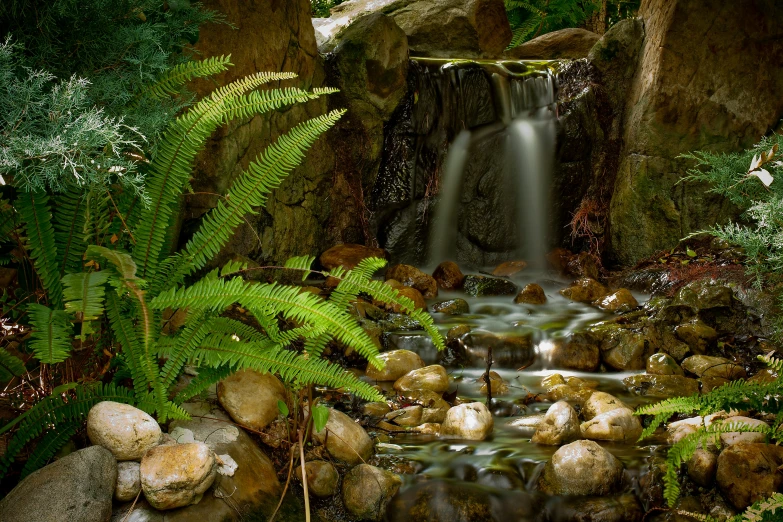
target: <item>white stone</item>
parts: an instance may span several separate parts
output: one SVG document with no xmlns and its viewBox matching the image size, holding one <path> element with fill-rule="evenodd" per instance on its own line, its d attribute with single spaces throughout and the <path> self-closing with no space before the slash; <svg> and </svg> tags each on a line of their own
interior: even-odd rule
<svg viewBox="0 0 783 522">
<path fill-rule="evenodd" d="M 589 421 L 582 423 L 581 427 L 582 435 L 586 438 L 594 440 L 620 441 L 629 443 L 637 441 L 642 432 L 642 427 L 638 416 L 635 416 L 631 410 L 626 408 L 619 408 L 598 415 Z"/>
<path fill-rule="evenodd" d="M 117 480 L 114 497 L 117 501 L 124 502 L 134 500 L 141 490 L 140 471 L 140 466 L 139 462 L 133 461 L 118 462 L 118 471 Z"/>
<path fill-rule="evenodd" d="M 159 443 L 162 433 L 158 424 L 151 416 L 139 409 L 129 405 L 110 401 L 103 401 L 92 407 L 88 414 L 87 423 L 87 431 L 89 439 L 93 444 L 102 446 L 109 450 L 118 461 L 138 460 L 142 458 L 147 451 Z"/>
<path fill-rule="evenodd" d="M 581 434 L 580 425 L 577 413 L 571 405 L 565 401 L 559 401 L 551 406 L 547 412 L 542 422 L 539 424 L 531 442 L 539 444 L 552 445 L 558 445 L 570 442 L 580 438 Z"/>
<path fill-rule="evenodd" d="M 484 404 L 479 402 L 463 404 L 450 408 L 441 427 L 441 434 L 445 437 L 458 438 L 472 440 L 483 440 L 492 432 L 494 425 L 492 415 Z"/>
</svg>

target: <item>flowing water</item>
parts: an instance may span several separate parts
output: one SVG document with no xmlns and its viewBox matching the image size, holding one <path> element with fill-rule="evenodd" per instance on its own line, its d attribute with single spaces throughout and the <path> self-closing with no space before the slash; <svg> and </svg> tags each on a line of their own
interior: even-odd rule
<svg viewBox="0 0 783 522">
<path fill-rule="evenodd" d="M 629 393 L 621 380 L 632 373 L 587 373 L 553 367 L 548 357 L 552 344 L 594 323 L 611 318 L 610 314 L 588 305 L 567 300 L 557 293 L 567 282 L 543 271 L 525 271 L 513 277 L 516 284 L 539 283 L 545 290 L 549 302 L 542 305 L 515 304 L 511 297 L 467 297 L 461 293 L 440 293 L 438 300 L 460 297 L 469 301 L 471 313 L 457 316 L 433 314 L 441 331 L 463 324 L 470 325 L 474 332 L 483 330 L 506 337 L 526 337 L 532 340 L 535 355 L 532 362 L 524 355 L 515 358 L 513 353 L 495 353 L 493 370 L 499 373 L 509 386 L 508 392 L 493 399 L 494 431 L 485 441 L 456 441 L 418 434 L 395 434 L 387 445 L 383 445 L 378 458 L 392 462 L 406 462 L 408 473 L 403 475 L 404 484 L 388 511 L 390 520 L 418 520 L 425 505 L 432 520 L 503 520 L 537 521 L 576 520 L 575 514 L 590 503 L 597 503 L 604 510 L 608 504 L 632 517 L 617 520 L 635 520 L 633 513 L 639 514 L 639 477 L 646 460 L 662 451 L 658 445 L 641 444 L 600 443 L 623 462 L 626 468 L 625 487 L 619 494 L 608 498 L 569 498 L 549 497 L 538 492 L 536 484 L 544 465 L 559 447 L 536 444 L 529 441 L 535 431 L 521 425 L 526 417 L 546 412 L 551 403 L 535 396 L 547 394 L 541 380 L 554 373 L 583 379 L 596 389 L 614 395 L 633 408 L 650 400 Z M 419 353 L 427 364 L 440 363 L 446 366 L 452 379 L 451 392 L 464 399 L 486 402 L 486 396 L 481 390 L 481 377 L 486 370 L 485 361 L 476 346 L 467 348 L 476 356 L 462 365 L 446 364 L 423 332 L 402 331 L 391 334 L 388 340 L 390 348 L 408 349 Z M 637 293 L 636 298 L 642 303 L 645 297 Z"/>
</svg>

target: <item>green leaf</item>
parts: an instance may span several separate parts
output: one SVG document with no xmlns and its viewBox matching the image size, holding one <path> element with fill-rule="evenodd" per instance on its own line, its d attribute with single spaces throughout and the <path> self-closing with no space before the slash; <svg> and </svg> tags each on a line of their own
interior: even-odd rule
<svg viewBox="0 0 783 522">
<path fill-rule="evenodd" d="M 327 407 L 319 405 L 312 407 L 312 414 L 315 431 L 319 432 L 323 431 L 328 421 L 329 415 L 329 411 Z"/>
<path fill-rule="evenodd" d="M 83 321 L 96 320 L 104 312 L 105 284 L 109 277 L 109 271 L 92 272 L 69 274 L 63 277 L 65 308 L 69 313 L 80 314 Z"/>
<path fill-rule="evenodd" d="M 288 417 L 289 413 L 289 411 L 288 407 L 284 401 L 280 400 L 277 401 L 278 410 L 283 417 Z"/>
<path fill-rule="evenodd" d="M 686 251 L 687 256 L 692 258 L 695 257 L 696 257 L 697 253 L 693 250 L 689 248 L 687 248 Z"/>
<path fill-rule="evenodd" d="M 43 363 L 53 364 L 64 361 L 70 356 L 72 327 L 68 320 L 68 314 L 63 310 L 53 310 L 40 304 L 32 303 L 27 306 L 31 324 L 33 328 L 29 343 L 34 352 L 35 357 Z"/>
</svg>

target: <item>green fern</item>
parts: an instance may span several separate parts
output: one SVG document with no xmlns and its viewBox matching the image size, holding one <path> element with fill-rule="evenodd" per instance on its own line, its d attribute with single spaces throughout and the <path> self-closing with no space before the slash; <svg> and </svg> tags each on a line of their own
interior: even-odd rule
<svg viewBox="0 0 783 522">
<path fill-rule="evenodd" d="M 39 468 L 44 466 L 59 450 L 63 446 L 71 439 L 82 426 L 81 418 L 77 420 L 58 424 L 57 429 L 48 431 L 35 446 L 34 451 L 22 470 L 21 477 L 23 478 Z"/>
<path fill-rule="evenodd" d="M 3 348 L 0 348 L 0 381 L 6 383 L 15 377 L 19 377 L 25 374 L 27 370 L 26 369 L 23 362 L 17 357 L 11 354 Z"/>
<path fill-rule="evenodd" d="M 110 274 L 107 270 L 96 272 L 85 272 L 68 274 L 62 278 L 64 289 L 65 310 L 75 315 L 83 323 L 82 336 L 83 341 L 87 332 L 85 328 L 89 321 L 96 320 L 104 313 L 105 286 Z"/>
<path fill-rule="evenodd" d="M 73 188 L 65 193 L 55 196 L 54 201 L 53 223 L 57 253 L 61 260 L 59 268 L 60 277 L 68 273 L 80 271 L 82 264 L 82 257 L 87 246 L 85 237 L 86 217 L 85 211 L 86 199 L 80 190 Z"/>
<path fill-rule="evenodd" d="M 71 338 L 72 328 L 68 320 L 68 314 L 62 310 L 54 310 L 40 304 L 32 303 L 27 307 L 31 325 L 33 329 L 29 343 L 37 359 L 43 363 L 52 364 L 62 362 L 69 357 L 71 349 Z"/>
<path fill-rule="evenodd" d="M 179 94 L 182 87 L 188 82 L 196 78 L 202 78 L 216 75 L 225 71 L 231 66 L 231 55 L 226 56 L 212 57 L 199 61 L 190 61 L 176 65 L 164 73 L 152 84 L 146 86 L 139 92 L 135 98 L 137 102 L 142 99 L 162 99 Z"/>
<path fill-rule="evenodd" d="M 60 278 L 60 268 L 57 263 L 55 234 L 49 204 L 49 196 L 40 190 L 35 192 L 22 192 L 17 198 L 15 206 L 25 227 L 27 238 L 27 247 L 39 278 L 51 304 L 58 309 L 62 306 L 62 288 Z"/>
<path fill-rule="evenodd" d="M 783 513 L 783 493 L 773 493 L 769 498 L 758 501 L 747 508 L 744 512 L 733 517 L 729 522 L 775 522 L 780 520 Z"/>
</svg>

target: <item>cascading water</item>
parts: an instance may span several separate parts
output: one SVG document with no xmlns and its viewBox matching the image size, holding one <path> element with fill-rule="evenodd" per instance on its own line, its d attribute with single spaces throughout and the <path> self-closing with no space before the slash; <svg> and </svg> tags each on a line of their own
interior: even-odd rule
<svg viewBox="0 0 783 522">
<path fill-rule="evenodd" d="M 450 258 L 460 259 L 457 240 L 459 232 L 458 210 L 465 167 L 472 148 L 480 147 L 490 135 L 497 133 L 504 135 L 506 165 L 502 184 L 497 189 L 503 191 L 512 188 L 516 195 L 516 254 L 525 257 L 532 268 L 543 269 L 549 244 L 548 237 L 549 190 L 555 143 L 555 84 L 553 76 L 545 69 L 541 74 L 513 73 L 501 62 L 492 65 L 491 81 L 497 113 L 501 124 L 479 129 L 473 132 L 463 130 L 449 147 L 441 180 L 439 198 L 429 238 L 428 260 L 431 265 Z"/>
</svg>

